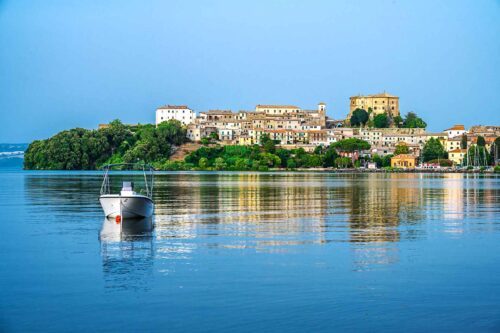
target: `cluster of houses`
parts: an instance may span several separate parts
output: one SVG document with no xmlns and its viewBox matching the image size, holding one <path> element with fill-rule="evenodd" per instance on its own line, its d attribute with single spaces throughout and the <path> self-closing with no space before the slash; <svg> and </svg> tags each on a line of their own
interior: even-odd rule
<svg viewBox="0 0 500 333">
<path fill-rule="evenodd" d="M 415 159 L 419 157 L 426 142 L 431 138 L 438 139 L 449 154 L 449 158 L 455 165 L 463 165 L 466 149 L 462 149 L 462 135 L 467 134 L 468 146 L 474 144 L 479 136 L 484 137 L 488 149 L 500 133 L 500 126 L 474 126 L 467 131 L 463 125 L 456 125 L 439 133 L 430 133 L 421 128 L 363 128 L 345 127 L 353 111 L 357 108 L 369 109 L 371 118 L 380 113 L 387 113 L 392 117 L 399 116 L 399 97 L 384 93 L 374 95 L 356 96 L 350 97 L 350 111 L 346 119 L 338 120 L 330 119 L 326 114 L 326 103 L 319 103 L 315 109 L 305 109 L 292 105 L 257 105 L 254 110 L 242 110 L 235 112 L 228 110 L 207 110 L 196 115 L 195 111 L 184 105 L 168 105 L 160 107 L 156 110 L 156 124 L 173 119 L 180 121 L 187 127 L 187 136 L 191 141 L 198 142 L 216 132 L 219 141 L 223 144 L 234 144 L 245 145 L 260 144 L 260 138 L 265 134 L 287 149 L 303 147 L 308 152 L 320 145 L 327 146 L 335 142 L 348 138 L 358 138 L 369 142 L 372 148 L 366 154 L 383 156 L 393 154 L 397 145 L 408 145 L 409 154 L 400 156 L 400 160 L 395 159 L 395 165 L 410 168 L 415 167 Z"/>
</svg>

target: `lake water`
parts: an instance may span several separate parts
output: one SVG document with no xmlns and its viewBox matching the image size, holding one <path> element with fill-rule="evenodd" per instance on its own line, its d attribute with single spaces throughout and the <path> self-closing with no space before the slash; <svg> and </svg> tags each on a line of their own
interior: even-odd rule
<svg viewBox="0 0 500 333">
<path fill-rule="evenodd" d="M 500 177 L 489 175 L 434 174 L 226 173 L 167 173 L 156 176 L 154 191 L 156 204 L 155 230 L 148 233 L 133 227 L 120 232 L 115 222 L 104 220 L 98 199 L 102 175 L 91 172 L 41 172 L 1 171 L 0 176 L 0 233 L 0 331 L 11 332 L 43 331 L 47 332 L 234 331 L 260 332 L 378 331 L 500 331 Z"/>
</svg>

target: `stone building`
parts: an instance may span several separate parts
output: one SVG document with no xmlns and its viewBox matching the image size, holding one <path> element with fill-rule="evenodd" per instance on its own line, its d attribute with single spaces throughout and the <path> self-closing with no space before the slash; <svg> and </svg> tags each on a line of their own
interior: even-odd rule
<svg viewBox="0 0 500 333">
<path fill-rule="evenodd" d="M 349 113 L 347 117 L 348 121 L 352 115 L 353 111 L 357 109 L 363 109 L 367 111 L 371 108 L 373 116 L 380 114 L 386 113 L 394 117 L 400 115 L 399 108 L 399 97 L 384 92 L 379 94 L 371 95 L 359 95 L 350 97 L 350 104 Z"/>
</svg>

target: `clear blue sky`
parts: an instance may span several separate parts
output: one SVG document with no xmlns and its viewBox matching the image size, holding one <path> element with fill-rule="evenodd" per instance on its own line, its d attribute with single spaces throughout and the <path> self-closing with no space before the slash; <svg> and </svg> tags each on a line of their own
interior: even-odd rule
<svg viewBox="0 0 500 333">
<path fill-rule="evenodd" d="M 455 123 L 500 125 L 500 2 L 491 0 L 451 1 L 249 1 L 100 1 L 0 0 L 0 142 L 23 142 L 48 137 L 61 130 L 76 127 L 95 128 L 97 124 L 119 118 L 128 123 L 153 122 L 155 107 L 165 104 L 186 104 L 199 112 L 210 108 L 251 109 L 258 103 L 296 104 L 305 108 L 314 108 L 319 101 L 327 102 L 329 116 L 336 118 L 346 117 L 350 95 L 367 94 L 385 91 L 400 96 L 401 112 L 415 111 L 428 122 L 430 131 L 442 130 Z"/>
</svg>

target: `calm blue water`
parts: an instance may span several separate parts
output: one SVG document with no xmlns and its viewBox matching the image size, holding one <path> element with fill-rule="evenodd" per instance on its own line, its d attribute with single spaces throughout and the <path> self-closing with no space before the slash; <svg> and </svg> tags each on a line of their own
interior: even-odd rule
<svg viewBox="0 0 500 333">
<path fill-rule="evenodd" d="M 231 331 L 254 332 L 384 331 L 403 332 L 443 331 L 500 331 L 500 177 L 475 175 L 370 174 L 362 175 L 314 173 L 169 173 L 158 176 L 155 183 L 156 209 L 154 232 L 142 232 L 140 227 L 130 226 L 121 236 L 115 223 L 104 219 L 97 200 L 101 179 L 100 173 L 1 171 L 0 176 L 0 235 L 0 331 L 11 332 L 43 331 L 48 332 Z"/>
</svg>

